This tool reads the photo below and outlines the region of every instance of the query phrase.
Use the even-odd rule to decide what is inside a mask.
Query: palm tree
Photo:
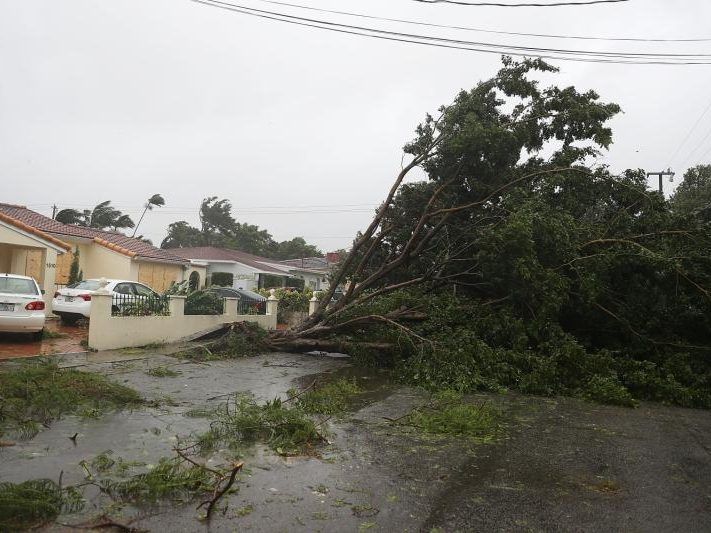
[[[57,213],[55,220],[67,224],[100,229],[112,229],[115,231],[121,228],[133,228],[135,225],[130,216],[124,214],[110,205],[112,201],[108,200],[98,204],[91,210],[83,210],[83,212],[73,209],[63,209]]]
[[[64,209],[56,213],[55,219],[57,221],[65,224],[82,226],[86,225],[85,222],[84,213],[74,209]]]
[[[153,194],[147,201],[144,207],[144,210],[138,222],[135,227],[133,232],[132,237],[135,237],[137,230],[145,215],[148,210],[152,210],[154,206],[155,207],[160,207],[165,205],[165,201],[163,197],[159,194]]]

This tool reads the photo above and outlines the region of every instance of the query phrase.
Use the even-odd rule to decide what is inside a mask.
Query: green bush
[[[186,297],[184,315],[218,315],[223,314],[224,306],[224,299],[217,294],[206,290],[199,290],[191,293]]]
[[[376,300],[341,317],[343,321],[358,314],[381,314],[404,307],[421,309],[428,317],[426,321],[408,325],[432,343],[421,343],[394,329],[383,326],[348,332],[352,340],[379,340],[392,343],[395,348],[391,354],[353,351],[354,359],[359,363],[376,363],[392,367],[396,379],[432,390],[453,389],[461,392],[514,390],[546,396],[569,395],[604,403],[632,406],[639,400],[652,400],[690,407],[711,408],[711,362],[703,352],[689,353],[676,351],[673,347],[650,347],[633,343],[624,349],[605,349],[586,344],[565,331],[558,322],[522,320],[510,307],[490,308],[475,301],[446,294],[427,294],[412,290],[390,295]]]
[[[210,284],[218,286],[231,287],[233,286],[234,276],[232,273],[220,272],[213,272],[210,277]]]
[[[279,300],[277,319],[278,323],[285,323],[289,314],[296,312],[308,313],[309,308],[309,302],[314,293],[309,287],[301,291],[288,290],[281,288],[275,290],[274,296]],[[271,291],[264,289],[260,289],[259,293],[267,297],[271,295]]]

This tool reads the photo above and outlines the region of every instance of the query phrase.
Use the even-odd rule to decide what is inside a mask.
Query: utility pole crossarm
[[[663,195],[663,176],[669,176],[671,181],[673,181],[673,177],[675,176],[675,172],[674,172],[669,169],[665,171],[653,172],[647,172],[646,174],[647,178],[654,176],[658,176],[659,180],[659,192]]]

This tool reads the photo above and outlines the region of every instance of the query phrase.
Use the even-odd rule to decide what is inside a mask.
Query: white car
[[[0,332],[29,333],[37,340],[41,339],[46,317],[45,312],[45,304],[42,298],[42,292],[35,280],[31,277],[2,273],[0,277]]]
[[[128,280],[102,279],[89,279],[56,291],[52,303],[52,310],[54,314],[58,315],[64,324],[73,325],[80,319],[84,317],[90,317],[92,295],[101,290],[107,290],[113,295],[112,312],[116,313],[118,311],[143,302],[154,302],[160,300],[160,295],[144,284]]]

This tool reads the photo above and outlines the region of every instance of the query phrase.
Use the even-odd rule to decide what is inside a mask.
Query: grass
[[[20,438],[32,438],[38,432],[41,425],[46,425],[66,414],[87,413],[142,404],[143,400],[135,390],[113,382],[101,375],[69,369],[60,369],[53,361],[39,359],[3,366],[0,370],[0,394],[2,398],[0,413],[0,434],[15,434]]]
[[[355,379],[347,379],[343,378],[338,380],[319,386],[305,392],[301,393],[293,389],[288,392],[290,397],[295,397],[295,405],[308,414],[317,414],[334,415],[344,412],[348,407],[349,400],[354,396],[364,391],[356,384]]]
[[[80,510],[83,506],[84,502],[79,493],[73,489],[63,489],[53,481],[46,479],[39,479],[22,482],[18,484],[12,483],[0,483],[0,531],[6,532],[36,528],[53,520],[64,511],[71,512]]]
[[[290,407],[278,398],[259,405],[251,398],[242,396],[235,399],[234,405],[226,404],[224,409],[219,410],[214,414],[210,429],[197,438],[196,445],[199,451],[204,454],[224,446],[234,450],[245,444],[264,442],[280,455],[294,455],[307,453],[317,444],[324,440],[315,422],[297,407]]]
[[[148,375],[154,377],[178,377],[181,373],[177,371],[172,370],[165,366],[158,366],[150,369],[145,372]]]
[[[499,434],[501,429],[500,418],[500,413],[488,403],[475,404],[465,402],[460,394],[453,391],[443,391],[437,395],[431,404],[414,410],[403,419],[403,423],[417,428],[427,433],[438,435],[449,435],[465,437],[481,442],[488,442],[494,440]]]

